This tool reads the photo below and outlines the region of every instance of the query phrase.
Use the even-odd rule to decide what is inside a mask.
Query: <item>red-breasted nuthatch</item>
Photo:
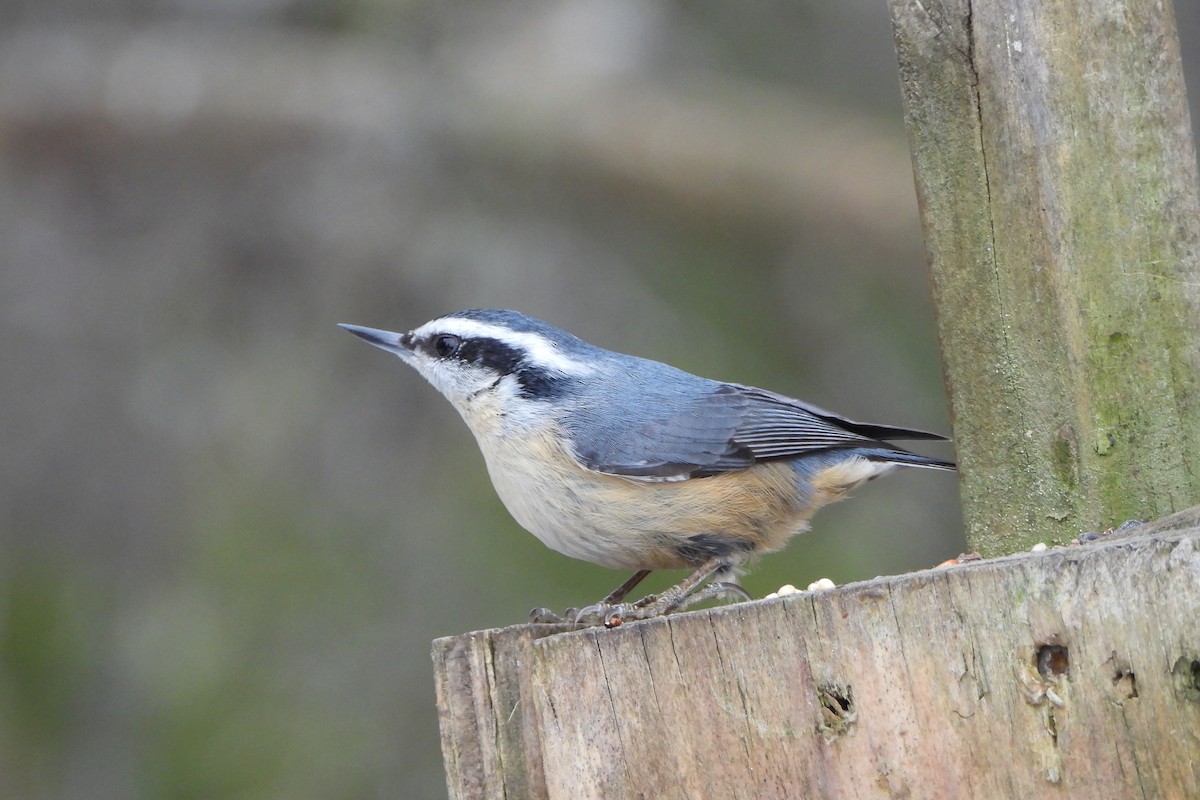
[[[414,367],[453,404],[474,434],[499,497],[515,519],[553,550],[603,566],[638,571],[599,603],[572,615],[576,621],[613,623],[675,611],[699,599],[726,593],[746,595],[733,581],[736,569],[753,555],[780,550],[791,536],[806,529],[814,511],[900,465],[952,471],[954,463],[914,453],[887,443],[891,440],[946,438],[926,431],[856,422],[801,401],[761,389],[702,378],[658,362],[601,349],[548,324],[513,310],[478,309],[447,314],[404,334],[348,325],[342,327]],[[627,605],[623,598],[653,569],[693,569],[691,576],[662,594]],[[556,618],[539,608],[534,619]],[[715,582],[701,592],[698,587],[715,575]]]

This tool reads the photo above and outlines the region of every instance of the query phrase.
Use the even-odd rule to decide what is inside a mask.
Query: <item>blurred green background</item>
[[[949,431],[902,118],[888,11],[882,0],[832,3],[525,0],[509,3],[291,0],[24,0],[0,5],[0,377],[3,381],[0,546],[0,798],[343,798],[444,796],[428,646],[433,637],[519,622],[535,604],[559,608],[595,600],[626,576],[556,555],[516,526],[495,497],[468,431],[443,399],[399,363],[336,329],[337,321],[404,330],[446,311],[473,306],[518,307],[601,345],[802,397],[859,419]],[[817,515],[814,532],[757,565],[744,582],[754,595],[828,576],[839,583],[929,566],[963,550],[953,477],[911,470],[861,490],[857,499]],[[1199,84],[1200,3],[1177,7],[1192,86]]]

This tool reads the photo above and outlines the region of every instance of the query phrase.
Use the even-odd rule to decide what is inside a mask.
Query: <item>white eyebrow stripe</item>
[[[581,375],[594,371],[590,365],[571,358],[559,350],[552,341],[537,333],[516,331],[500,326],[460,317],[446,317],[426,323],[413,331],[414,335],[422,338],[434,332],[449,333],[468,338],[478,337],[491,338],[519,349],[527,353],[533,364],[565,374]]]

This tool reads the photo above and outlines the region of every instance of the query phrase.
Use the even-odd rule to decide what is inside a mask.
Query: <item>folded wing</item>
[[[572,431],[576,455],[584,466],[597,472],[651,480],[675,480],[712,475],[745,468],[762,461],[789,459],[816,452],[840,449],[861,449],[865,458],[946,469],[954,468],[950,462],[917,455],[885,443],[892,439],[945,440],[943,436],[919,430],[857,422],[792,398],[748,386],[709,383],[696,400],[685,403],[645,403],[643,407],[667,407],[661,416],[639,426],[586,426],[593,435]]]

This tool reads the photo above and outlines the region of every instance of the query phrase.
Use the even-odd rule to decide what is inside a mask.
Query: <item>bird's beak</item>
[[[349,324],[339,324],[340,327],[373,345],[396,355],[407,361],[413,351],[408,334],[403,334]]]

